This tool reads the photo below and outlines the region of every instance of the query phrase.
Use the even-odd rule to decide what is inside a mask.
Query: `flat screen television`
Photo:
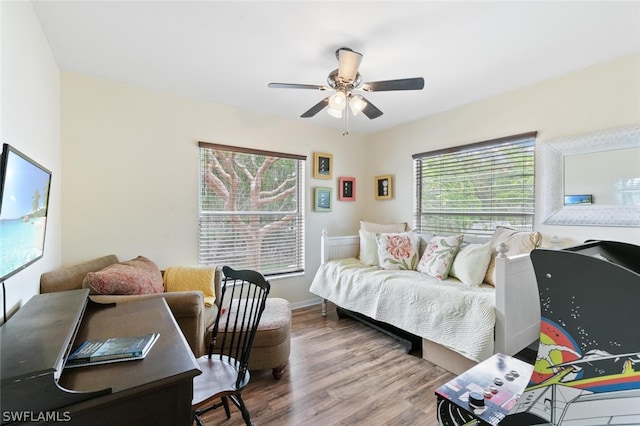
[[[10,145],[5,143],[0,161],[0,283],[43,257],[44,248],[51,177],[51,172]]]

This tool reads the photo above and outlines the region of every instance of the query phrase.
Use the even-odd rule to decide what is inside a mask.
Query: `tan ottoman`
[[[287,300],[274,297],[267,298],[267,300],[253,345],[249,359],[249,370],[260,370],[268,368],[273,369],[273,377],[277,379],[281,378],[288,361],[291,348],[291,305]]]
[[[255,338],[248,364],[249,370],[272,369],[273,378],[281,379],[289,357],[290,351],[291,310],[290,304],[287,300],[279,298],[267,298],[265,309],[262,315]],[[211,341],[212,325],[208,330],[206,337],[206,341]]]
[[[291,311],[290,303],[286,300],[281,298],[268,298],[258,328],[251,353],[248,366],[250,370],[271,369],[274,379],[280,379],[282,376],[289,357],[290,351]]]

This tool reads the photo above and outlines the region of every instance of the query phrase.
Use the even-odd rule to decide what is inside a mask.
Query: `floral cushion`
[[[90,288],[90,294],[114,295],[132,295],[156,293],[164,293],[164,287],[162,274],[156,264],[147,258],[139,256],[134,259],[113,264],[97,272],[89,272],[83,282],[83,288]]]
[[[419,262],[417,268],[419,272],[425,273],[438,279],[443,280],[447,278],[455,256],[458,251],[463,239],[462,235],[456,237],[434,236],[428,243],[424,253]]]
[[[383,233],[377,234],[377,239],[379,266],[384,269],[395,270],[415,270],[418,259],[418,251],[419,239],[417,234],[413,232],[405,232],[403,233]]]

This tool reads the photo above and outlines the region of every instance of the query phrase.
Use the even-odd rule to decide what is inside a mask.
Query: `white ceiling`
[[[312,118],[298,118],[302,113],[327,95],[316,90],[267,89],[269,81],[325,85],[328,73],[336,68],[335,49],[345,46],[364,54],[360,69],[364,82],[423,76],[426,87],[420,91],[377,92],[366,94],[366,98],[385,113],[372,121],[361,114],[349,120],[350,132],[367,134],[521,87],[595,64],[640,51],[640,2],[480,1],[412,1],[408,2],[352,1],[74,1],[38,0],[32,2],[61,69],[120,81],[156,90],[340,129],[343,123],[322,111]]]

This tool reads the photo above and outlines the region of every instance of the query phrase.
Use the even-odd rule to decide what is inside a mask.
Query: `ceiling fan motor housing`
[[[332,88],[338,91],[343,91],[347,93],[356,88],[361,84],[362,78],[361,73],[357,72],[354,81],[345,81],[337,75],[339,74],[338,69],[335,69],[328,75],[327,80],[328,85]]]

